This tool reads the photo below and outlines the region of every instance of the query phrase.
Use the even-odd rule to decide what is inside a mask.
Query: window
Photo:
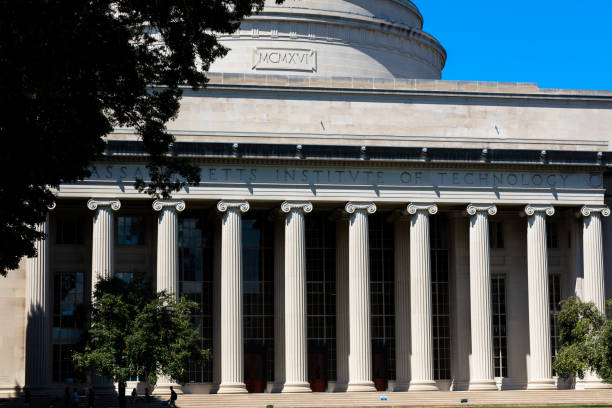
[[[557,232],[558,231],[557,224],[553,222],[549,222],[547,226],[547,248],[550,249],[558,249],[559,247],[559,240]]]
[[[83,235],[84,237],[84,222],[82,217],[57,216],[56,221],[56,243],[66,245],[80,245],[84,243]]]
[[[495,377],[507,377],[507,344],[506,321],[505,275],[492,275],[492,293],[493,311],[492,315],[493,319],[494,364]]]
[[[489,222],[489,230],[490,248],[495,249],[503,249],[504,247],[503,226],[502,222],[494,221]]]
[[[369,217],[370,259],[371,311],[371,320],[372,346],[373,351],[385,352],[386,361],[386,379],[395,380],[396,376],[395,345],[395,336],[394,285],[394,227],[392,223],[387,222],[388,213],[381,212]]]
[[[560,348],[560,332],[558,320],[558,314],[560,310],[561,293],[560,292],[560,274],[549,274],[549,302],[551,337],[551,351],[553,362]]]
[[[198,304],[198,309],[192,312],[192,322],[203,338],[202,349],[211,349],[212,345],[212,281],[213,277],[212,268],[212,247],[211,243],[212,229],[203,218],[181,218],[179,220],[179,289],[182,296]],[[212,381],[212,359],[199,364],[190,362],[187,368],[188,380],[196,383]]]
[[[80,340],[86,320],[84,303],[84,274],[80,272],[55,272],[53,279],[53,327],[52,334],[53,352],[52,377],[55,382],[73,382],[82,380],[72,361],[72,353],[76,344]]]
[[[265,374],[268,381],[274,381],[274,251],[274,224],[268,220],[267,214],[252,212],[243,217],[242,228],[243,256],[243,323],[245,352],[265,353]],[[261,363],[261,359],[255,358],[254,363]]]
[[[117,240],[119,245],[142,245],[144,241],[144,221],[143,217],[130,217],[120,216],[117,223],[118,227],[117,231],[118,238]]]
[[[306,224],[307,314],[308,347],[310,352],[324,352],[326,356],[327,381],[333,381],[337,380],[336,365],[336,253],[336,244],[335,223],[328,220],[328,214],[322,213],[316,213],[308,216]]]
[[[433,318],[434,354],[434,377],[436,380],[441,379],[450,379],[450,363],[451,359],[450,348],[450,320],[449,287],[448,271],[449,267],[449,256],[447,223],[443,215],[437,215],[430,218],[431,226],[431,251]]]

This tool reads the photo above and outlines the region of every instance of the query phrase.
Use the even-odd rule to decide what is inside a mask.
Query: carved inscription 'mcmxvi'
[[[253,51],[253,70],[267,70],[265,69],[282,70],[316,71],[316,51],[309,49],[295,49],[273,48],[255,48]]]

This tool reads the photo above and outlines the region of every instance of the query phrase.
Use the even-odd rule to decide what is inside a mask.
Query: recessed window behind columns
[[[197,303],[198,307],[192,314],[192,320],[203,338],[202,349],[212,349],[212,303],[213,259],[212,238],[213,232],[212,221],[202,217],[186,215],[179,218],[179,293],[189,300]],[[212,381],[212,359],[201,363],[190,363],[187,368],[189,382],[199,383]]]
[[[451,355],[450,342],[450,319],[449,296],[449,246],[448,241],[449,229],[449,225],[444,214],[438,214],[430,217],[431,251],[432,289],[433,323],[434,355],[434,377],[436,380],[451,379],[450,368]]]
[[[242,228],[243,258],[243,313],[245,380],[249,392],[261,392],[265,389],[266,381],[274,381],[274,223],[270,221],[268,212],[261,212],[251,211],[243,215]]]
[[[492,288],[492,295],[493,311],[492,315],[493,325],[493,332],[494,354],[493,358],[494,362],[495,377],[507,377],[507,325],[506,302],[506,278],[505,274],[493,274],[491,278]]]
[[[72,358],[72,354],[83,333],[83,328],[87,319],[86,315],[85,278],[84,273],[80,271],[55,271],[53,278],[53,326],[52,333],[53,353],[52,378],[54,382],[82,382],[85,378],[75,368]]]
[[[336,371],[336,244],[335,223],[329,220],[329,213],[315,212],[306,216],[306,259],[307,281],[307,317],[309,364],[308,368],[309,379],[316,379],[325,383],[336,380],[337,376]]]
[[[373,375],[378,389],[386,389],[385,382],[396,378],[395,349],[394,272],[394,224],[388,221],[389,212],[378,212],[369,218],[370,262],[371,316]]]
[[[556,273],[549,273],[549,305],[551,336],[551,348],[552,360],[553,362],[560,348],[560,331],[558,319],[558,314],[561,308],[560,301],[561,303],[560,274]]]

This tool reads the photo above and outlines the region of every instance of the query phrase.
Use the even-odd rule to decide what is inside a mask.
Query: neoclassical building
[[[190,158],[201,167],[201,184],[183,189],[170,200],[155,200],[134,190],[135,178],[147,178],[146,155],[133,129],[116,129],[108,138],[105,156],[91,166],[90,178],[56,188],[56,204],[41,227],[48,239],[37,244],[38,254],[0,282],[0,392],[10,395],[17,385],[52,391],[83,381],[73,370],[70,353],[84,330],[84,311],[98,277],[116,275],[129,279],[135,272],[146,273],[160,289],[194,300],[200,306],[193,318],[214,358],[188,367],[190,382],[181,386],[184,393],[309,392],[590,388],[605,387],[593,374],[582,381],[561,381],[551,369],[559,344],[558,313],[561,299],[576,295],[603,308],[605,297],[612,297],[612,222],[608,222],[612,127],[612,92],[540,89],[536,84],[440,81],[447,54],[435,38],[423,31],[423,17],[409,0],[287,0],[281,7],[270,0],[263,13],[246,20],[236,34],[221,38],[233,51],[212,66],[208,88],[199,91],[185,90],[179,117],[168,125],[177,140],[171,153]],[[159,379],[157,392],[165,391],[172,380]]]

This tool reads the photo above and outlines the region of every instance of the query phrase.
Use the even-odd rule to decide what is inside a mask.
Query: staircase
[[[250,394],[232,395],[188,394],[178,395],[177,408],[319,408],[328,407],[332,408],[409,407],[495,406],[540,406],[569,405],[592,406],[612,406],[612,389],[606,390],[568,390],[528,391],[524,390],[510,391],[467,391],[457,392],[441,391],[437,392],[343,393],[281,394]],[[118,406],[116,397],[111,395],[101,395],[96,397],[96,408],[114,408]],[[165,400],[152,398],[150,402],[138,400],[135,408],[160,408],[167,405]],[[0,408],[23,408],[22,399],[0,399]],[[35,398],[30,408],[48,408],[49,400]],[[87,400],[85,396],[80,401],[79,408],[87,408]],[[127,408],[134,408],[131,401],[128,397]],[[54,407],[65,408],[61,400]],[[386,402],[380,399],[386,397]]]

